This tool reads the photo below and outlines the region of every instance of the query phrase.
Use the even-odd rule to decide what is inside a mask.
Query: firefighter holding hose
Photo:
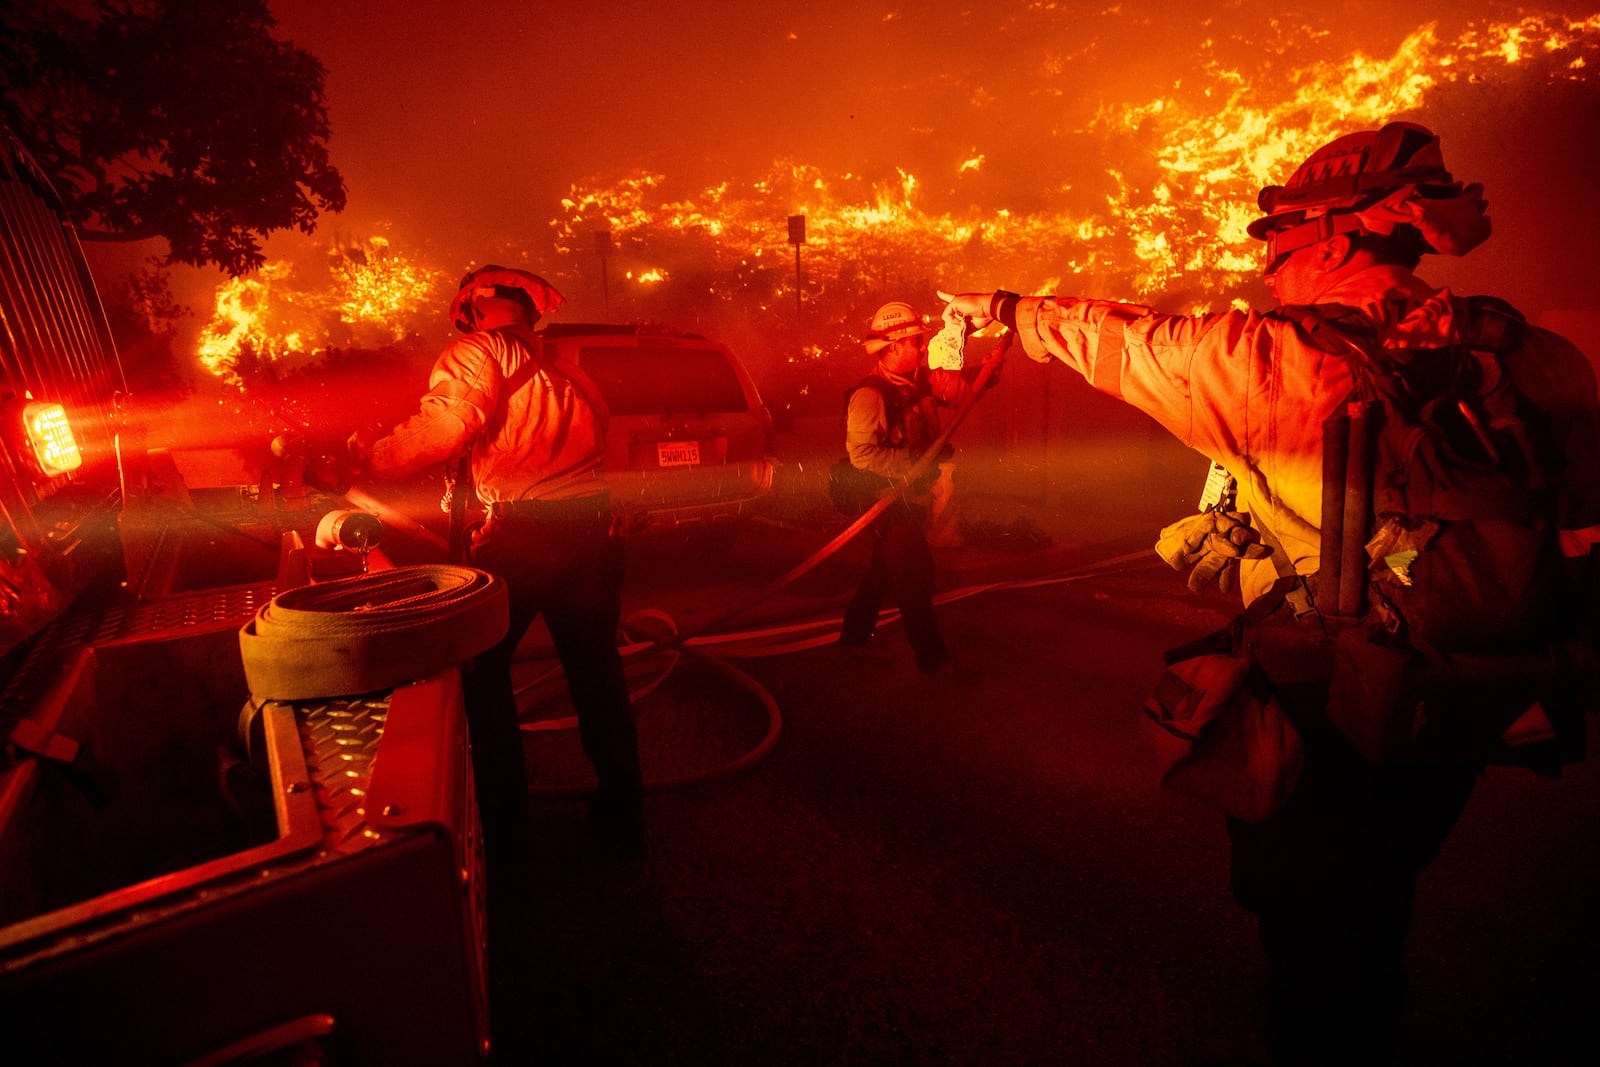
[[[1515,416],[1539,427],[1550,484],[1524,486],[1523,500],[1552,500],[1544,543],[1560,564],[1555,529],[1572,575],[1559,622],[1581,637],[1563,648],[1593,647],[1595,535],[1600,526],[1600,421],[1593,373],[1583,354],[1555,334],[1527,325],[1509,308],[1453,296],[1413,273],[1424,254],[1465,255],[1491,233],[1481,186],[1459,182],[1447,171],[1438,138],[1422,125],[1397,122],[1337,138],[1306,159],[1285,185],[1265,188],[1250,234],[1266,244],[1266,280],[1280,308],[1183,316],[1106,300],[993,292],[948,296],[948,312],[1013,328],[1030,358],[1066,364],[1100,390],[1147,413],[1232,476],[1226,503],[1169,527],[1161,545],[1170,562],[1195,566],[1199,580],[1237,584],[1249,618],[1270,608],[1310,645],[1326,640],[1337,598],[1309,579],[1335,566],[1323,541],[1325,494],[1325,425],[1344,416],[1361,381],[1374,381],[1390,358],[1417,350],[1479,352],[1459,364],[1476,377],[1474,396],[1518,396]],[[1269,1021],[1276,1058],[1282,1063],[1389,1063],[1398,1055],[1406,995],[1405,948],[1416,881],[1458,820],[1485,764],[1481,754],[1377,763],[1331,722],[1330,690],[1370,681],[1358,670],[1348,677],[1272,686],[1303,742],[1303,763],[1281,808],[1255,820],[1229,816],[1232,888],[1239,903],[1255,915],[1271,971]],[[1442,513],[1393,533],[1411,548],[1379,551],[1371,570],[1394,569],[1399,584],[1423,581],[1443,542],[1425,541],[1452,520]],[[1581,729],[1584,707],[1544,702],[1557,735]],[[1358,528],[1356,572],[1364,583],[1369,572]],[[1397,645],[1383,650],[1414,663],[1423,653]],[[1430,722],[1446,722],[1453,708],[1443,707]],[[1467,518],[1478,502],[1457,501]],[[1373,632],[1349,626],[1362,642]]]
[[[940,435],[940,406],[956,407],[971,394],[971,385],[960,371],[946,366],[924,369],[924,351],[931,331],[908,302],[892,301],[879,308],[870,321],[864,349],[877,359],[872,371],[846,393],[846,461],[841,461],[843,476],[860,484],[863,505],[897,482],[902,488],[901,496],[874,520],[868,530],[871,552],[868,570],[845,611],[839,645],[866,655],[885,596],[893,594],[920,672],[935,675],[950,659],[934,613],[935,564],[925,532],[938,467],[916,484],[906,484],[914,466]],[[950,448],[947,443],[938,459],[947,468]]]
[[[616,642],[626,544],[615,528],[612,503],[602,470],[608,412],[596,385],[574,365],[552,358],[533,326],[565,300],[547,281],[528,271],[489,265],[467,273],[450,307],[451,321],[463,335],[443,350],[434,367],[419,412],[376,441],[354,434],[349,447],[359,471],[374,478],[396,478],[465,456],[468,485],[454,485],[456,495],[473,490],[486,511],[486,523],[472,534],[468,562],[505,580],[510,602],[510,628],[498,645],[473,661],[464,681],[471,749],[490,861],[518,850],[525,827],[528,787],[511,667],[518,645],[537,616],[543,615],[567,678],[583,746],[600,782],[589,809],[591,827],[605,846],[630,857],[643,849],[642,788],[634,714]]]

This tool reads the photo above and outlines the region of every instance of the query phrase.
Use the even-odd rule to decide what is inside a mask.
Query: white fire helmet
[[[548,281],[528,271],[491,264],[468,272],[463,278],[458,292],[453,299],[449,311],[451,321],[457,330],[469,334],[476,329],[472,301],[477,298],[488,297],[514,300],[528,309],[530,323],[537,322],[539,318],[563,305],[566,299]]]
[[[875,355],[887,348],[895,341],[906,338],[923,336],[933,332],[915,311],[910,304],[902,301],[894,301],[882,305],[874,314],[869,325],[869,336],[862,342],[868,354]]]
[[[1430,130],[1414,123],[1392,122],[1379,129],[1340,136],[1308,157],[1284,186],[1268,186],[1260,191],[1257,203],[1266,214],[1247,226],[1250,236],[1267,242],[1269,264],[1276,264],[1282,256],[1342,233],[1391,234],[1397,225],[1411,225],[1421,233],[1428,252],[1463,256],[1489,236],[1491,228],[1481,184],[1465,185],[1454,180],[1444,164],[1439,138]]]

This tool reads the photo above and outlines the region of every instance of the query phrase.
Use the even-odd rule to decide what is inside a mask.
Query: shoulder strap
[[[1296,620],[1316,611],[1315,599],[1309,584],[1294,568],[1281,541],[1274,533],[1263,526],[1258,531],[1262,539],[1272,550],[1270,557],[1277,577],[1272,586],[1244,609],[1243,616],[1247,622],[1260,622],[1275,611],[1281,602],[1288,602]]]
[[[887,401],[895,391],[891,384],[876,374],[870,374],[865,376],[853,386],[846,391],[846,399],[857,390],[861,388],[867,388],[877,392]]]
[[[1329,417],[1323,427],[1321,539],[1314,600],[1320,616],[1359,617],[1365,610],[1366,585],[1365,546],[1371,524],[1371,502],[1375,463],[1376,400],[1386,387],[1393,387],[1358,337],[1371,334],[1355,311],[1339,305],[1286,305],[1269,314],[1297,325],[1316,348],[1347,363],[1357,383],[1348,400]]]
[[[851,396],[859,389],[866,388],[878,393],[885,406],[888,423],[892,426],[897,423],[902,406],[898,392],[892,384],[875,374],[869,374],[861,379],[856,385],[845,391],[845,407],[847,412]]]
[[[504,383],[505,392],[507,396],[521,389],[542,369],[553,369],[555,373],[569,382],[579,397],[603,422],[608,421],[609,410],[593,380],[576,364],[545,356],[543,339],[536,336],[536,344],[528,349],[528,358]]]
[[[1373,341],[1372,330],[1355,310],[1341,305],[1287,305],[1269,312],[1267,316],[1297,324],[1320,350],[1347,358],[1357,355],[1365,365],[1371,365],[1371,357],[1364,344]],[[1521,346],[1526,330],[1526,317],[1507,301],[1491,296],[1455,298],[1454,304],[1461,315],[1461,344],[1472,350],[1505,353]]]
[[[1371,377],[1379,371],[1367,347],[1375,340],[1370,326],[1354,309],[1341,305],[1285,305],[1269,313],[1268,317],[1290,322],[1300,328],[1312,345],[1320,351],[1343,359],[1350,365],[1358,380],[1358,392],[1372,393]],[[1373,399],[1370,394],[1362,399]]]

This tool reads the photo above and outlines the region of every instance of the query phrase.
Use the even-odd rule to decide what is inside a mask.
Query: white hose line
[[[717,657],[686,649],[672,648],[670,665],[642,690],[629,695],[636,701],[664,682],[683,654],[688,655],[732,680],[755,695],[767,714],[767,727],[762,739],[754,748],[733,760],[705,770],[664,778],[647,779],[643,785],[650,791],[683,786],[737,773],[756,764],[774,748],[782,731],[782,715],[776,699],[754,678]],[[569,799],[593,795],[594,786],[530,787],[530,795],[546,799]],[[521,724],[524,731],[539,732],[573,728],[578,724],[575,715],[561,719],[537,720]],[[671,625],[671,618],[653,609],[644,613]],[[546,672],[545,679],[555,672]]]
[[[651,643],[628,645],[626,655],[664,649],[671,654],[671,662],[648,686],[630,694],[637,701],[663,683],[681,659],[680,651],[713,668],[755,694],[768,714],[768,728],[762,741],[752,750],[737,759],[703,772],[647,781],[646,788],[652,790],[685,785],[727,775],[748,768],[766,756],[776,744],[782,728],[781,710],[772,694],[753,677],[727,663],[723,657],[752,658],[787,654],[834,643],[842,617],[822,617],[738,634],[703,635],[670,647]],[[980,584],[948,591],[934,598],[937,604],[949,603],[984,593],[1013,589],[1026,589],[1075,582],[1112,573],[1130,563],[1151,561],[1148,549],[1081,566],[1057,576]],[[819,628],[823,631],[813,637],[781,644],[742,649],[721,648],[716,656],[700,651],[700,645]],[[530,795],[548,799],[568,799],[593,795],[593,786],[530,788]],[[522,729],[529,732],[548,732],[576,728],[576,716],[523,722]],[[520,694],[556,678],[562,672],[558,663],[533,681],[517,689]],[[654,608],[640,613],[673,628],[670,617]],[[892,622],[900,616],[896,608],[880,612],[879,623]]]
[[[698,774],[645,782],[648,789],[662,788],[717,777],[751,766],[773,748],[781,730],[781,713],[773,696],[752,677],[700,649],[708,645],[729,645],[740,641],[753,642],[753,647],[720,648],[720,657],[752,658],[790,654],[833,642],[843,618],[788,623],[734,634],[709,634],[714,627],[737,617],[794,582],[839,550],[901,496],[907,486],[928,469],[983,393],[1011,343],[1009,332],[984,362],[970,395],[938,438],[926,450],[901,485],[887,489],[869,509],[815,553],[744,603],[703,623],[697,632],[679,633],[672,619],[655,608],[633,614],[623,625],[624,633],[645,616],[664,625],[664,635],[620,647],[625,657],[665,650],[673,656],[665,669],[644,688],[629,693],[635,702],[664,683],[679,661],[681,651],[725,674],[754,693],[768,712],[769,724],[766,736],[753,752],[724,766]],[[947,603],[984,592],[1010,588],[1028,588],[1080,580],[1106,572],[1108,568],[1148,556],[1148,549],[1083,567],[1052,578],[990,583],[946,592],[935,597],[935,604]],[[575,728],[576,715],[555,719],[522,722],[524,732],[547,732]],[[761,645],[760,638],[822,627],[823,633],[778,645]],[[571,797],[592,794],[592,787],[566,787],[531,791],[540,797]],[[557,665],[516,690],[518,696],[553,679],[562,668]],[[887,609],[879,615],[880,624],[899,618],[898,609]]]
[[[677,636],[672,643],[681,644],[736,618],[794,582],[830,557],[863,530],[884,511],[900,498],[908,487],[917,481],[936,464],[938,454],[949,441],[986,390],[1010,346],[1013,336],[1009,331],[983,362],[967,396],[947,425],[910,469],[902,482],[886,489],[875,503],[818,551],[761,590],[747,601],[706,621],[695,631]]]

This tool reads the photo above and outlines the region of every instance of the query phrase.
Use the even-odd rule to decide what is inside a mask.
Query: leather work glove
[[[1156,545],[1157,554],[1176,571],[1192,567],[1187,584],[1190,591],[1199,592],[1213,584],[1227,594],[1238,589],[1238,572],[1240,559],[1261,559],[1270,555],[1271,548],[1261,543],[1259,533],[1252,528],[1249,515],[1235,512],[1207,511],[1187,517],[1164,528]]]

